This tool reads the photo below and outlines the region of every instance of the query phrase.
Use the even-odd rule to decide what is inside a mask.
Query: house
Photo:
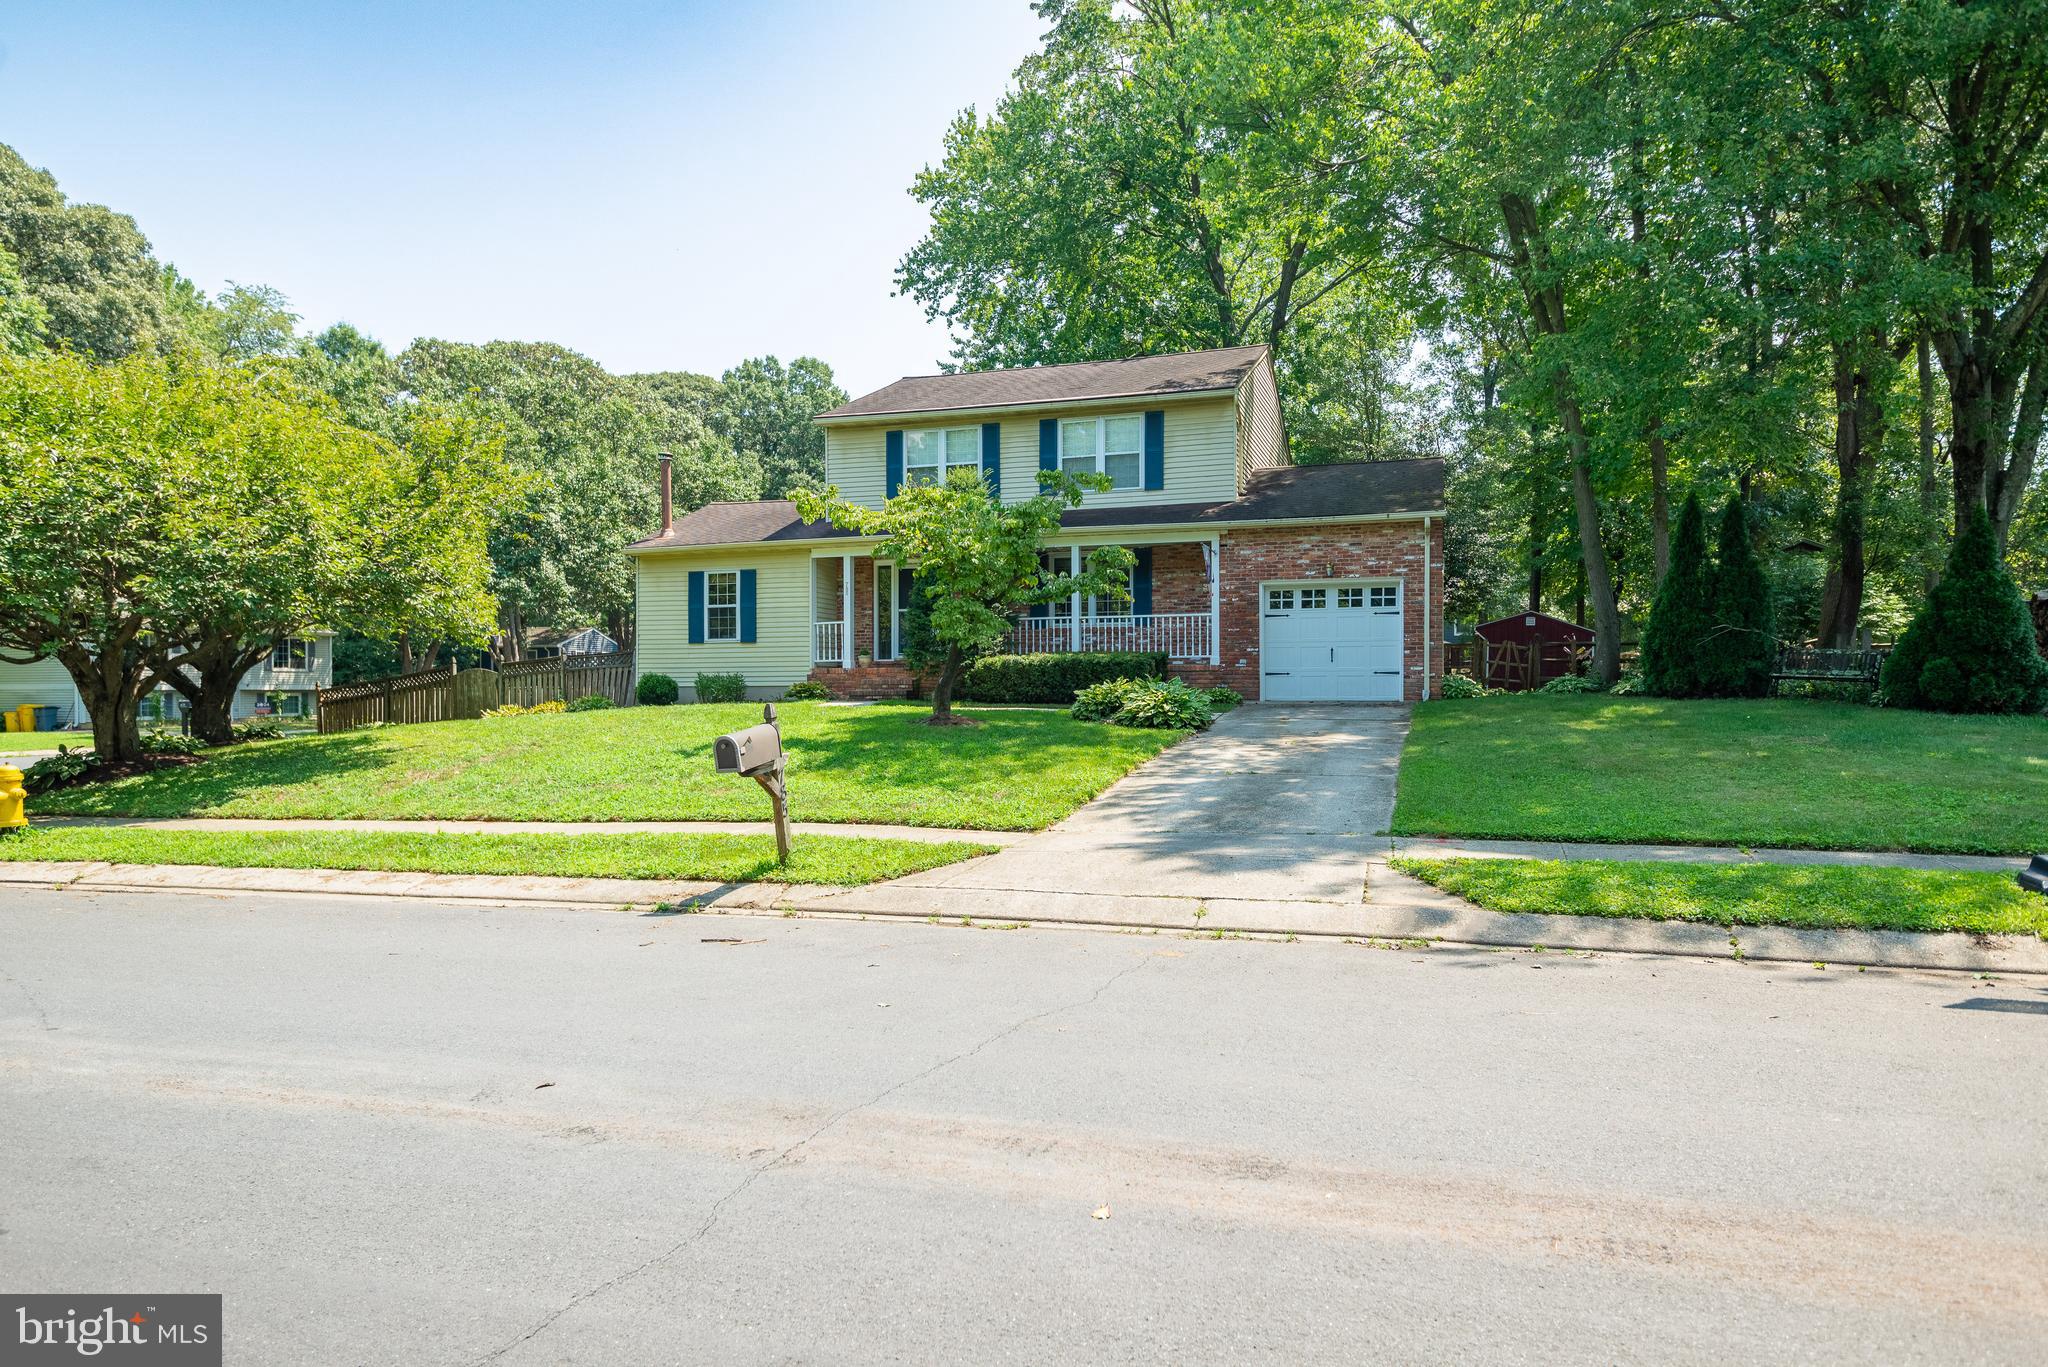
[[[523,645],[524,657],[530,659],[558,658],[565,655],[614,654],[620,650],[619,642],[598,628],[592,626],[580,628],[534,628],[528,630]]]
[[[269,655],[244,674],[231,707],[234,719],[243,720],[256,715],[307,716],[314,711],[315,691],[332,685],[333,633],[320,630],[280,640]],[[57,706],[59,727],[87,724],[89,717],[66,668],[53,658],[17,665],[0,662],[0,711],[25,703]],[[175,719],[185,707],[183,696],[161,684],[140,706],[145,719]]]
[[[1089,493],[1041,553],[1048,573],[1079,565],[1093,548],[1122,544],[1136,555],[1128,602],[1069,600],[1018,615],[1006,646],[1014,652],[1138,650],[1166,652],[1174,675],[1202,685],[1229,685],[1250,699],[1368,701],[1429,698],[1440,684],[1443,568],[1444,467],[1437,458],[1298,467],[1291,461],[1269,349],[1253,346],[1081,364],[908,377],[818,416],[826,435],[826,479],[850,500],[877,507],[906,482],[977,468],[997,497],[1013,503],[1036,495],[1041,469],[1107,473],[1114,487]],[[690,685],[699,672],[743,674],[750,696],[771,697],[811,677],[847,696],[905,696],[913,680],[897,661],[912,567],[877,562],[874,540],[801,519],[789,500],[714,503],[672,520],[665,463],[662,532],[628,547],[637,564],[638,668]]]

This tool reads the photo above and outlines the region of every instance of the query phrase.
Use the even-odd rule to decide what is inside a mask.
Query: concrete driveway
[[[1147,763],[1049,832],[984,859],[901,880],[915,886],[1031,892],[1355,903],[1362,901],[1367,858],[1385,846],[1400,754],[1410,721],[1406,705],[1245,705],[1223,716],[1213,728]]]

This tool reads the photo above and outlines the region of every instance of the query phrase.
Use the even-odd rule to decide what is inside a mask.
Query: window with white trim
[[[1115,490],[1140,489],[1143,483],[1143,420],[1141,415],[1122,416],[1062,421],[1059,426],[1061,471],[1072,474],[1107,474]]]
[[[1339,587],[1337,606],[1341,609],[1357,609],[1365,606],[1365,592],[1364,587]]]
[[[710,642],[737,642],[739,638],[739,575],[737,571],[707,572],[705,579],[705,641]]]
[[[271,656],[271,668],[275,670],[304,670],[310,667],[313,652],[311,642],[303,638],[292,637],[279,640],[274,644]]]
[[[1268,610],[1275,612],[1290,611],[1294,609],[1295,597],[1294,590],[1286,588],[1268,589]]]
[[[981,470],[981,430],[977,425],[959,428],[906,431],[903,436],[905,484],[944,482],[957,470]]]
[[[1323,588],[1305,588],[1300,591],[1300,607],[1305,610],[1321,610],[1327,606],[1327,590]]]
[[[1372,586],[1369,591],[1369,606],[1378,609],[1391,609],[1398,606],[1398,587],[1390,585]]]

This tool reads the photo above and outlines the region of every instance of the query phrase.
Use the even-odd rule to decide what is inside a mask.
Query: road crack
[[[36,1014],[43,1030],[54,1031],[59,1028],[50,1021],[47,1012],[38,998],[27,985],[4,970],[0,970],[0,977],[17,988]]]
[[[1111,975],[1086,996],[1032,1013],[991,1034],[969,1048],[935,1062],[868,1097],[831,1114],[813,1130],[747,1172],[738,1183],[717,1199],[696,1229],[662,1251],[571,1298],[518,1337],[474,1360],[473,1367],[484,1367],[538,1337],[569,1312],[667,1262],[694,1246],[712,1232],[725,1209],[760,1179],[850,1117],[878,1105],[891,1096],[950,1067],[966,1061],[1021,1030],[1048,1017],[1090,1007],[1121,979],[1144,967],[1149,960],[1140,959]]]

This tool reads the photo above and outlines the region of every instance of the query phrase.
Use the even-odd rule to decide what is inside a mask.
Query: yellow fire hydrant
[[[26,827],[28,823],[25,811],[26,791],[24,787],[22,770],[0,764],[0,833]]]

